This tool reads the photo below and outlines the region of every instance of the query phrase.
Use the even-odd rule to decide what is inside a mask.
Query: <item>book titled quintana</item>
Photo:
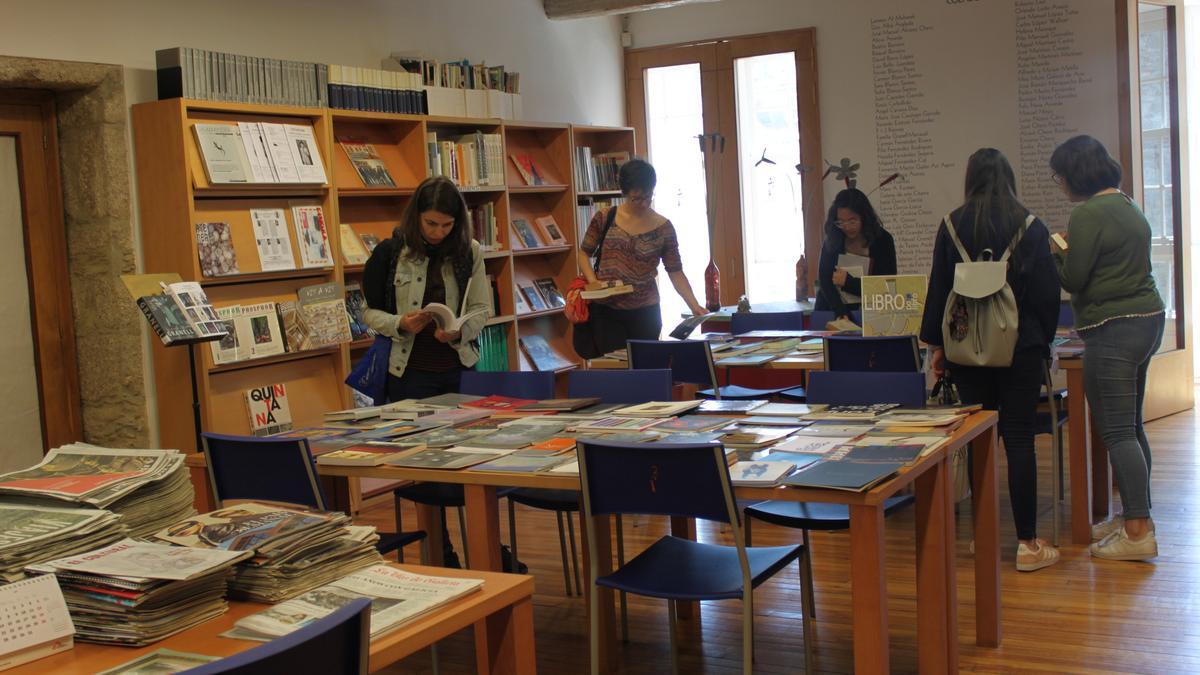
[[[269,208],[267,209],[250,209],[251,221],[262,272],[296,269],[293,253],[284,210],[280,208]]]
[[[538,371],[553,371],[572,366],[571,362],[554,351],[545,338],[539,335],[528,335],[519,337],[520,346]]]
[[[198,254],[202,275],[206,277],[217,277],[239,274],[239,269],[234,248],[229,224],[224,222],[208,222],[195,224]]]
[[[297,291],[300,317],[308,330],[309,347],[313,349],[345,343],[352,340],[342,284],[334,282],[301,287]]]
[[[361,179],[364,186],[369,187],[395,187],[395,183],[387,168],[385,163],[372,144],[360,138],[339,138],[338,141]]]
[[[866,276],[861,279],[862,327],[864,336],[915,335],[919,333],[924,311],[927,280],[925,275],[895,275],[891,276]]]
[[[293,219],[293,224],[295,228],[301,257],[302,267],[308,268],[333,266],[334,262],[332,256],[322,208],[318,205],[296,205],[292,207]]]
[[[251,431],[256,436],[265,436],[291,430],[293,423],[285,385],[281,383],[252,388],[244,392],[247,404]]]

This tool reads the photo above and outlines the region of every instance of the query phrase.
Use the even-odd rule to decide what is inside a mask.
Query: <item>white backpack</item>
[[[1011,365],[1018,334],[1019,313],[1014,294],[1007,280],[1008,259],[1035,218],[1031,213],[998,260],[991,249],[982,249],[977,261],[972,261],[956,232],[949,213],[943,222],[963,261],[955,265],[953,285],[945,307],[942,325],[943,347],[947,361],[964,366],[1007,367]]]

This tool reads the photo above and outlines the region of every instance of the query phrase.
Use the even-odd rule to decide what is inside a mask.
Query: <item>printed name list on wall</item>
[[[1092,134],[1116,150],[1117,108],[1113,12],[1095,12],[1094,0],[984,0],[966,3],[906,3],[903,10],[870,17],[877,165],[880,177],[897,171],[904,176],[872,196],[887,229],[896,237],[899,273],[926,273],[940,218],[961,202],[966,158],[979,147],[997,147],[1012,161],[1022,200],[1054,230],[1065,229],[1071,207],[1051,179],[1047,161],[1056,144],[1078,133]]]

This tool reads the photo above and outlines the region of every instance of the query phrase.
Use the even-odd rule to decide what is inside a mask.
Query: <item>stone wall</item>
[[[85,441],[117,447],[148,447],[149,425],[146,401],[145,362],[140,313],[130,301],[119,275],[136,272],[133,232],[127,108],[124,91],[123,72],[121,66],[0,56],[0,88],[24,88],[54,91],[58,118],[61,179]]]

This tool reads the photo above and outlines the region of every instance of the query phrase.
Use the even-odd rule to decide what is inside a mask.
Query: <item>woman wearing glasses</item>
[[[1149,362],[1161,343],[1165,320],[1164,305],[1151,272],[1150,225],[1138,206],[1119,190],[1123,170],[1098,140],[1089,136],[1076,136],[1059,145],[1049,161],[1056,180],[1069,200],[1080,204],[1070,213],[1068,247],[1053,246],[1062,287],[1070,293],[1076,328],[1084,342],[1083,371],[1085,393],[1101,435],[1108,449],[1125,513],[1092,528],[1092,556],[1115,560],[1143,560],[1157,556],[1156,534],[1150,516],[1150,447],[1143,428],[1142,410]]]
[[[649,162],[633,158],[621,166],[618,176],[619,187],[625,200],[622,204],[596,213],[590,222],[577,254],[579,265],[588,282],[619,280],[633,286],[633,292],[592,301],[589,306],[589,321],[593,328],[596,354],[579,354],[587,359],[625,347],[628,339],[659,339],[662,327],[658,288],[656,281],[660,260],[674,288],[695,315],[707,312],[697,300],[683,271],[675,229],[668,219],[654,211],[650,206],[656,184],[656,172]],[[593,267],[592,257],[599,259]]]
[[[861,277],[865,275],[893,275],[897,273],[895,246],[893,238],[883,227],[867,196],[858,189],[848,188],[837,194],[829,210],[824,230],[824,240],[819,263],[819,286],[815,310],[832,310],[837,318],[848,317],[851,310],[860,309]],[[847,263],[860,261],[860,265],[840,264],[839,259]]]

